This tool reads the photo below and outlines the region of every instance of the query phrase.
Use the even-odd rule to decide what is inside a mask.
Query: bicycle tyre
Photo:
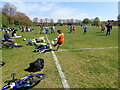
[[[28,89],[32,88],[40,83],[41,80],[45,78],[45,75],[43,74],[35,74],[33,75],[29,75],[31,76],[24,81],[25,82],[30,82],[30,86],[26,86],[25,88],[25,86],[22,88],[20,89]]]
[[[32,77],[31,77],[33,80],[31,86],[30,84],[30,88],[31,88],[39,84],[41,80],[45,78],[45,77],[44,73],[43,75],[39,74],[41,75],[37,74],[35,75]]]

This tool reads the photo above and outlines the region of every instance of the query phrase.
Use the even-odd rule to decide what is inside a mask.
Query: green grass
[[[117,65],[118,61],[117,63],[118,56],[117,55],[113,56],[112,53],[110,55],[112,56],[108,56],[105,53],[107,53],[112,51],[110,50],[85,50],[83,51],[76,51],[62,52],[58,52],[57,55],[61,65],[62,65],[63,69],[64,72],[71,87],[74,88],[79,88],[79,87],[83,88],[87,87],[88,88],[102,87],[103,88],[108,87],[106,88],[114,87],[114,88],[118,86],[117,81],[118,74],[117,67],[118,67]],[[112,52],[117,52],[117,50],[113,49]],[[106,52],[104,53],[102,52]],[[111,80],[111,84],[110,82]]]
[[[54,52],[57,56],[64,73],[68,83],[70,86],[70,88],[118,88],[118,49],[114,48],[112,49],[90,50],[68,51]],[[16,39],[16,42],[20,44],[24,45],[24,47],[18,48],[5,48],[5,46],[2,50],[2,60],[6,63],[5,66],[1,67],[0,68],[2,68],[2,87],[4,84],[3,82],[6,80],[11,79],[10,74],[14,72],[15,74],[16,72],[16,78],[20,78],[30,74],[26,72],[23,70],[25,69],[30,65],[28,64],[34,61],[38,58],[43,58],[45,61],[45,66],[43,70],[40,72],[46,74],[46,79],[42,80],[40,84],[33,88],[63,88],[60,77],[58,72],[54,61],[51,52],[43,53],[40,54],[36,52],[37,53],[31,51],[35,50],[33,46],[27,46],[27,41],[28,40],[34,37],[46,36],[44,34],[40,35],[39,32],[39,27],[32,27],[36,30],[33,32],[22,32],[18,31],[19,36],[20,35],[21,35],[25,36],[21,38]],[[100,28],[92,27],[88,27],[89,29],[85,36],[84,34],[83,36],[83,30],[81,27],[77,27],[77,29],[75,33],[69,33],[68,34],[69,30],[67,26],[62,26],[64,27],[57,27],[57,29],[62,29],[64,34],[65,34],[65,41],[63,45],[62,44],[61,49],[69,49],[88,48],[92,48],[113,47],[117,47],[118,45],[118,30],[117,28],[113,28],[111,32],[111,36],[105,36],[106,32],[102,33],[100,32]],[[48,37],[50,41],[57,37],[57,33],[53,34],[48,34]],[[26,41],[23,41],[23,38],[24,38],[28,39]]]

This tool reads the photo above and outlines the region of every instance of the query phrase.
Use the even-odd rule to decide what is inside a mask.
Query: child
[[[45,28],[45,34],[48,34],[49,28],[47,25]]]
[[[40,33],[41,35],[44,29],[44,26],[42,25],[40,25]]]
[[[84,31],[83,35],[86,34],[86,33],[88,29],[86,25],[83,27]]]
[[[19,38],[24,36],[21,36],[17,35],[17,29],[13,31],[12,34],[12,38]]]
[[[103,24],[101,27],[101,32],[104,32],[105,28],[105,26]]]
[[[71,24],[70,28],[70,32],[68,33],[72,33],[73,29],[73,26]]]
[[[55,35],[55,27],[53,25],[51,28],[51,34],[54,33]]]
[[[74,25],[73,27],[73,32],[75,32],[76,31],[76,27]]]
[[[54,47],[58,45],[57,49],[55,50],[58,51],[59,51],[59,49],[62,44],[63,42],[64,44],[64,33],[63,35],[62,30],[59,30],[57,31],[59,35],[58,36],[58,40],[56,44],[52,46]]]

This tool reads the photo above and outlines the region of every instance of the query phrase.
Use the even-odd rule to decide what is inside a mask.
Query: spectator
[[[18,35],[17,34],[17,29],[13,31],[12,34],[12,38],[18,38],[23,37]]]
[[[6,41],[13,41],[15,40],[11,38],[9,34],[9,31],[6,30],[5,32],[6,32],[4,35],[5,42]]]
[[[112,30],[112,26],[109,22],[106,26],[107,29],[106,36],[110,35],[110,31]]]

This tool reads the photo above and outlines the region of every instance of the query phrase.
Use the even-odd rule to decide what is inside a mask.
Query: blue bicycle
[[[12,80],[10,80],[4,82],[8,84],[4,86],[1,90],[24,90],[29,89],[37,85],[41,80],[45,78],[45,74],[35,74],[24,77],[20,79],[15,79],[15,73],[12,73],[11,76],[12,76]]]

